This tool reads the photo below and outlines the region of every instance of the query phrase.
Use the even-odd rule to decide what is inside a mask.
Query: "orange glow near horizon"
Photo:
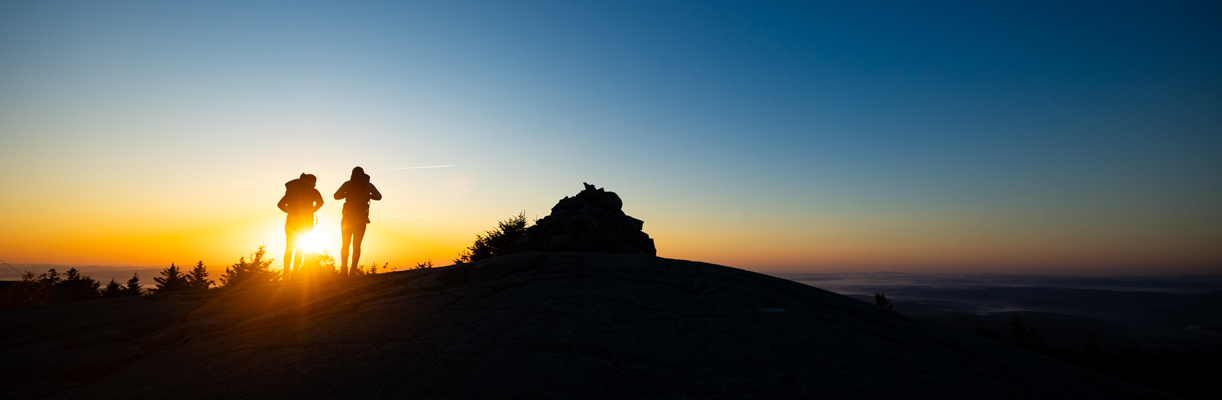
[[[927,211],[919,218],[885,209],[854,209],[843,206],[782,205],[791,209],[811,209],[806,214],[746,216],[751,209],[718,205],[717,199],[707,204],[693,204],[686,197],[627,186],[606,188],[622,195],[626,214],[646,221],[644,229],[655,241],[659,256],[712,263],[761,271],[869,271],[890,270],[932,272],[1147,273],[1216,273],[1222,252],[1215,244],[1216,228],[1208,219],[1173,226],[1150,223],[1119,229],[1106,220],[1055,225],[1005,214]],[[216,178],[230,186],[216,192],[247,193],[243,196],[199,196],[182,199],[164,193],[138,190],[126,197],[102,197],[89,204],[75,204],[65,195],[43,201],[7,199],[7,209],[23,211],[3,215],[4,230],[0,232],[0,257],[13,264],[152,266],[201,262],[219,271],[263,245],[277,268],[283,264],[285,215],[274,208],[275,201],[284,193],[282,184],[296,173],[282,172],[274,174],[257,174],[235,182]],[[373,177],[386,199],[373,203],[361,264],[386,263],[401,270],[428,259],[438,266],[447,265],[480,234],[495,227],[497,222],[524,210],[531,219],[545,216],[558,199],[580,191],[579,185],[559,183],[552,187],[516,191],[511,185],[486,188],[474,171],[434,169],[404,173],[374,170]],[[318,188],[327,201],[317,214],[318,222],[307,247],[339,258],[341,202],[329,199],[343,175],[320,173]],[[302,168],[307,171],[345,170],[340,164]],[[172,180],[169,192],[190,190],[193,186]]]
[[[933,229],[927,222],[895,220],[888,225],[873,221],[825,220],[817,223],[789,222],[756,226],[733,222],[702,220],[691,222],[685,215],[661,212],[666,206],[639,202],[624,193],[627,214],[646,220],[645,231],[654,239],[661,257],[693,260],[769,272],[833,271],[1014,272],[1078,274],[1119,273],[1210,273],[1222,257],[1210,244],[1209,235],[1154,238],[1120,231],[1104,234],[1062,229],[1057,231],[1012,225],[1010,232],[995,232],[974,228],[975,221]],[[0,231],[0,247],[7,262],[23,264],[162,266],[174,263],[187,265],[199,260],[219,271],[263,245],[279,269],[284,250],[283,215],[269,205],[280,193],[268,190],[260,202],[249,202],[261,211],[238,213],[236,220],[191,215],[170,217],[157,211],[126,219],[103,213],[86,218],[76,215],[56,220],[24,216],[6,217],[8,225],[29,228]],[[375,202],[363,249],[362,264],[387,263],[401,270],[428,259],[438,266],[447,265],[478,235],[515,212],[508,208],[473,212],[463,218],[446,217],[471,204],[440,196],[433,205],[412,205],[414,209],[442,208],[437,204],[457,203],[443,215],[412,218],[388,215],[395,204],[393,184],[380,186],[389,198],[385,205]],[[318,214],[318,225],[304,243],[309,251],[326,251],[338,260],[340,243],[339,212],[343,202],[329,201]],[[527,215],[543,217],[547,214],[527,209]],[[537,204],[555,203],[538,196]]]
[[[259,2],[224,4],[193,2],[153,7],[138,3],[9,1],[0,9],[0,259],[15,264],[160,267],[201,262],[219,270],[263,246],[276,267],[283,265],[285,214],[276,206],[290,180],[312,173],[324,202],[308,246],[339,258],[341,208],[333,195],[359,165],[385,198],[372,202],[361,261],[402,269],[427,261],[446,266],[479,236],[520,211],[533,221],[588,183],[620,195],[625,213],[642,221],[660,256],[761,271],[876,271],[1086,274],[1222,274],[1222,77],[1218,52],[1222,29],[1200,5],[1117,5],[1104,16],[923,5],[888,17],[866,8],[757,2],[705,7],[697,14],[663,1],[624,6],[579,1],[565,7],[494,2],[475,12],[461,5],[296,6]],[[955,16],[934,27],[927,20],[949,12]]]

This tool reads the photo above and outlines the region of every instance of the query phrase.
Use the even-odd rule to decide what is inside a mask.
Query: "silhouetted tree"
[[[76,301],[94,299],[100,297],[99,291],[100,283],[88,276],[82,274],[75,268],[71,268],[66,272],[65,277],[58,285],[68,290],[69,296],[69,301]]]
[[[1043,354],[1052,354],[1053,350],[1046,338],[1038,333],[1033,325],[1026,324],[1016,311],[1015,316],[1007,326],[1007,332],[1010,336],[1015,346],[1031,351]]]
[[[885,308],[889,310],[892,309],[892,303],[886,299],[885,295],[881,293],[876,293],[875,298],[876,304],[881,307]]]
[[[523,236],[528,227],[524,211],[523,212],[504,221],[500,221],[497,228],[482,235],[478,235],[474,243],[454,260],[455,263],[467,263],[511,253],[517,251],[514,246],[519,238]]]
[[[430,258],[429,260],[428,260],[424,262],[417,262],[413,267],[409,268],[415,270],[424,269],[429,269],[434,268],[434,266]]]
[[[338,275],[339,271],[336,265],[334,257],[329,255],[329,253],[325,250],[318,253],[307,253],[302,257],[303,261],[299,267],[299,272],[294,272],[292,280],[304,277],[323,278],[332,278]]]
[[[258,283],[275,281],[279,279],[279,272],[270,270],[269,266],[275,259],[264,259],[266,251],[265,246],[260,245],[256,251],[250,254],[251,259],[248,263],[244,256],[240,258],[239,262],[227,267],[225,272],[220,278],[222,284],[228,286],[242,284],[248,282],[253,282]]]
[[[52,268],[45,273],[41,275],[37,278],[46,285],[56,285],[62,281],[56,269]]]
[[[134,272],[133,277],[128,280],[123,290],[125,296],[132,297],[141,296],[143,293],[142,287],[139,283],[138,272]]]
[[[367,268],[362,265],[353,268],[352,273],[354,275],[369,275],[376,274],[380,273],[379,270],[380,268],[382,273],[392,271],[393,269],[389,267],[389,263],[385,263],[379,267],[379,265],[373,262],[370,267]]]
[[[112,278],[110,281],[102,291],[101,294],[103,298],[117,298],[126,296],[122,285],[117,282]]]
[[[1155,388],[1190,399],[1214,399],[1219,397],[1219,391],[1215,383],[1216,377],[1222,373],[1222,345],[1216,347],[1212,350],[1181,350],[1177,351],[1165,350],[1153,354],[1142,350],[1141,346],[1136,343],[1120,347],[1118,352],[1113,352],[1101,347],[1093,334],[1087,334],[1085,352],[1077,346],[1057,349],[1051,355],[1056,358],[1121,379]]]
[[[998,332],[992,329],[986,327],[980,326],[972,332],[976,335],[998,341],[1003,341],[1002,335]]]
[[[54,302],[51,293],[50,285],[44,283],[41,277],[36,277],[33,272],[27,271],[22,274],[21,281],[16,282],[4,290],[2,299],[0,297],[0,308],[28,306],[50,304]]]
[[[163,276],[154,278],[156,287],[149,291],[158,294],[186,290],[190,288],[185,276],[181,274],[178,267],[173,263],[168,267],[159,273]]]
[[[1045,337],[1038,334],[1034,326],[1035,325],[1028,325],[1028,332],[1027,336],[1029,340],[1029,346],[1027,349],[1041,354],[1052,354],[1053,350]]]
[[[201,259],[185,278],[188,288],[195,290],[204,290],[208,289],[214,284],[213,280],[208,279],[209,274],[202,260]]]
[[[1086,336],[1085,355],[1088,357],[1095,358],[1104,353],[1095,336],[1091,333],[1087,333]]]
[[[1015,312],[1014,317],[1006,328],[1008,333],[1011,338],[1014,345],[1021,348],[1027,348],[1029,345],[1029,340],[1027,327],[1017,312]]]

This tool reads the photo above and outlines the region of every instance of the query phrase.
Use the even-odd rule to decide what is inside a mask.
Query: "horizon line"
[[[449,165],[441,165],[425,166],[407,167],[403,167],[389,168],[385,170],[397,170],[420,169],[441,168],[450,167],[454,167],[458,165],[451,164]]]

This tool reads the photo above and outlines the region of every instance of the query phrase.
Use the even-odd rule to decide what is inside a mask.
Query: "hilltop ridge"
[[[297,281],[178,294],[1,310],[3,373],[14,382],[0,390],[3,397],[113,397],[258,398],[262,397],[575,398],[1170,398],[1164,394],[965,333],[954,331],[807,285],[729,267],[636,254],[527,252],[447,267],[365,276],[333,282]]]

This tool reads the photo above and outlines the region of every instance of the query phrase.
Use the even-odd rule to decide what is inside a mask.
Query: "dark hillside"
[[[215,290],[199,294],[173,294],[1,310],[0,356],[4,357],[2,397],[107,398],[364,398],[387,397],[455,399],[718,398],[1162,398],[1166,395],[970,334],[934,325],[804,284],[727,267],[634,254],[570,253],[520,253],[471,264],[359,277],[327,285],[306,281]]]

